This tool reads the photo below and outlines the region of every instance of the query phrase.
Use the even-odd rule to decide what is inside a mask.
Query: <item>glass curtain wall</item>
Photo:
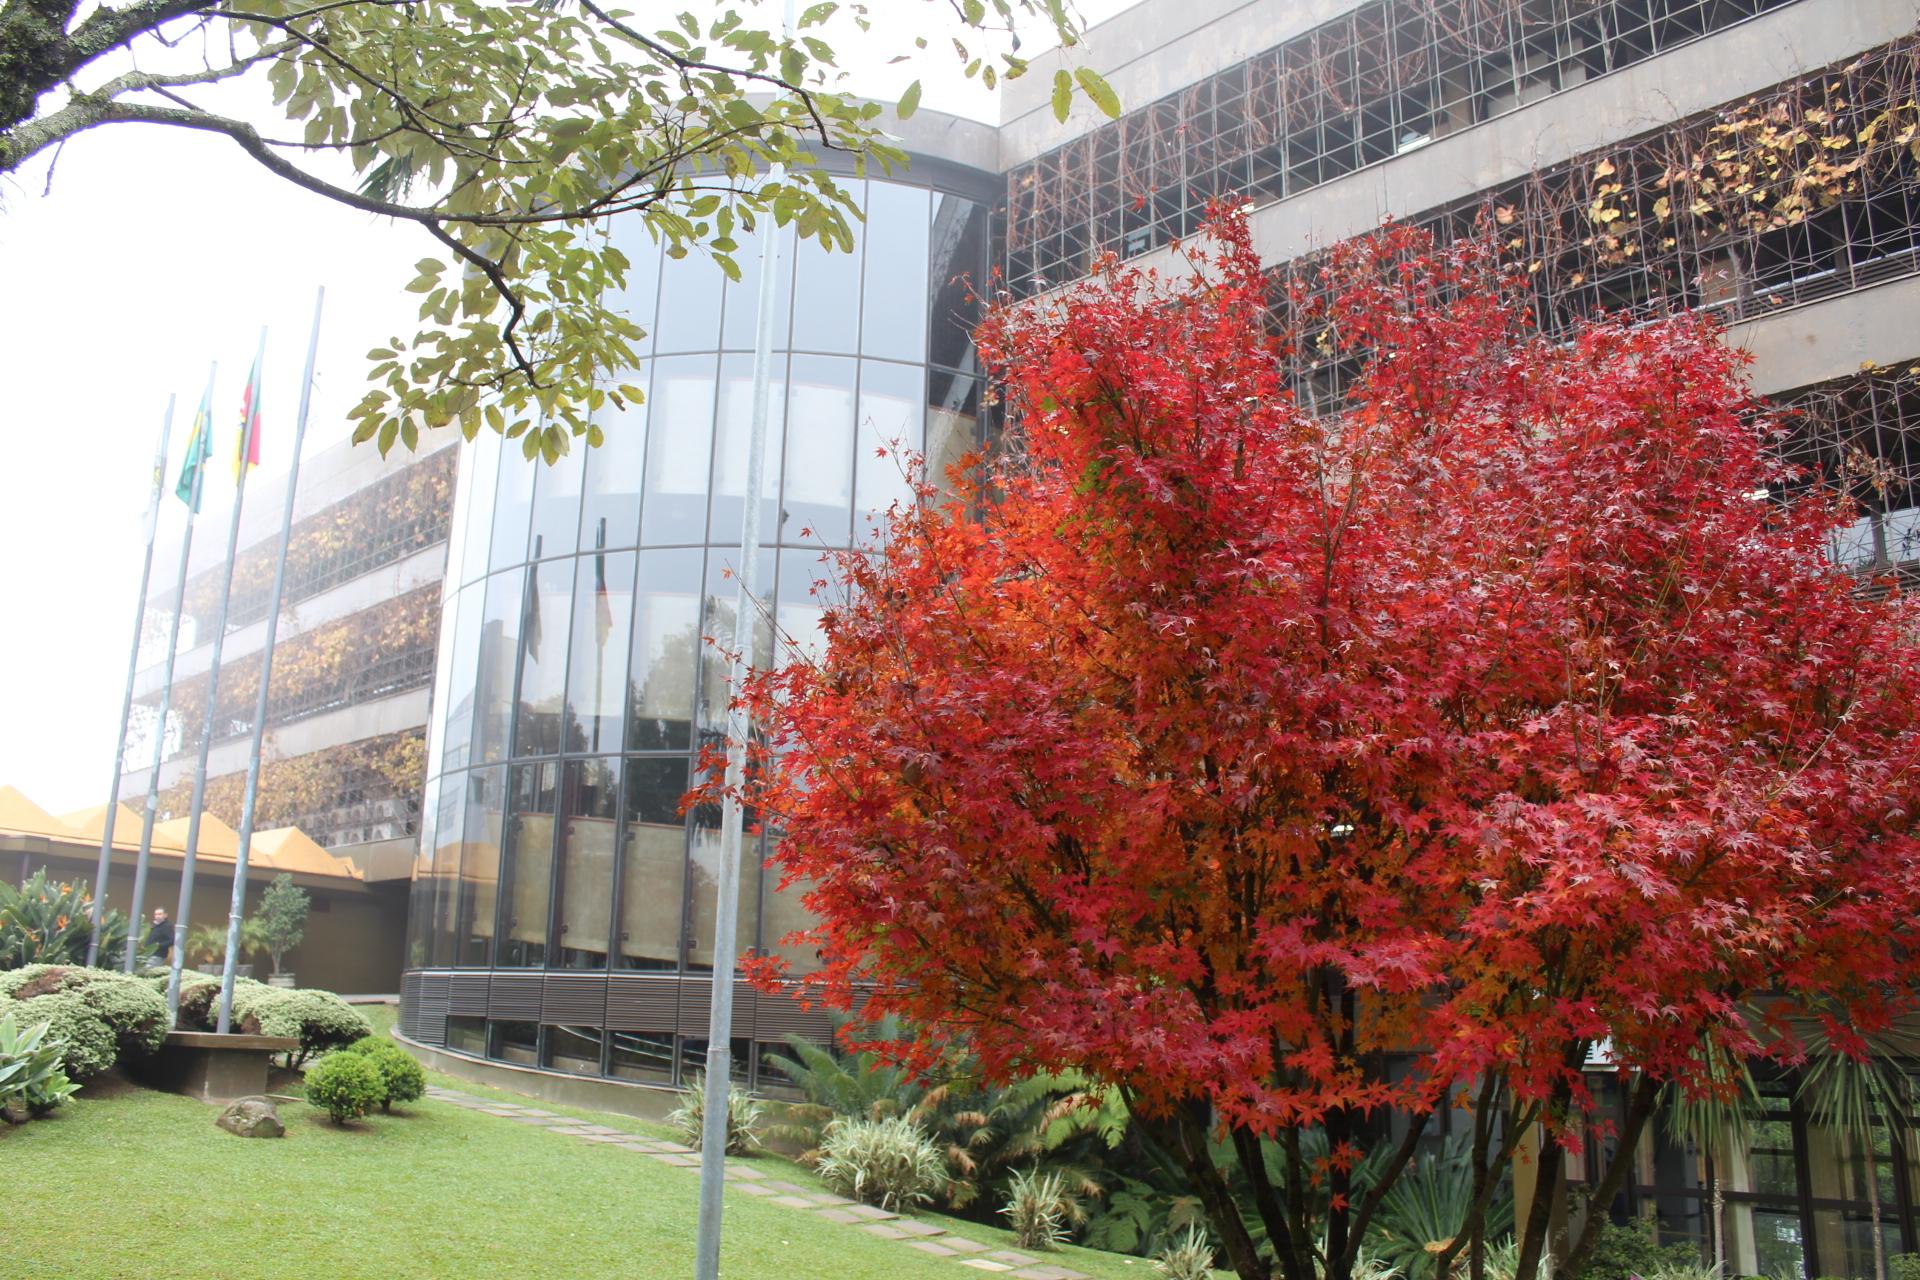
[[[515,443],[488,436],[464,449],[455,548],[449,564],[427,805],[433,834],[414,887],[409,953],[414,970],[446,970],[464,997],[447,1019],[449,1047],[555,1070],[669,1084],[698,1063],[705,1041],[684,1035],[693,1001],[704,1009],[721,843],[717,811],[682,807],[701,749],[723,740],[726,691],[723,649],[740,629],[734,598],[751,407],[760,263],[750,250],[735,284],[702,257],[668,260],[637,225],[616,224],[607,232],[633,264],[618,301],[648,333],[638,366],[607,381],[641,387],[647,399],[604,414],[605,444],[548,468],[526,461]],[[776,285],[775,343],[753,654],[758,665],[791,659],[775,649],[776,624],[804,652],[817,648],[822,601],[812,593],[823,549],[873,544],[878,514],[912,496],[903,455],[923,455],[933,477],[987,442],[972,334],[989,260],[989,180],[964,195],[929,184],[844,180],[867,214],[850,255],[783,236]],[[740,947],[780,955],[803,972],[818,958],[784,940],[807,922],[797,886],[783,890],[758,841],[743,851]],[[598,1025],[593,981],[666,982],[680,1004],[674,1033]],[[761,1054],[743,1041],[738,1061],[751,1070]]]

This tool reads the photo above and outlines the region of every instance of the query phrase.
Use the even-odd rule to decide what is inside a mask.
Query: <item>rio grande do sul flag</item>
[[[234,475],[237,481],[245,468],[259,465],[260,459],[260,426],[261,376],[260,361],[257,356],[243,394],[240,417],[240,429],[236,444],[233,466]]]
[[[210,373],[208,385],[194,417],[174,492],[176,496],[196,514],[200,509],[200,486],[196,483],[205,464],[211,455],[211,424],[213,379]]]

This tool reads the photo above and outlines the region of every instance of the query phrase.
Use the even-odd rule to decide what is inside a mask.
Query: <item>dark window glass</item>
[[[722,345],[727,350],[752,350],[756,347],[760,277],[760,236],[758,230],[741,234],[741,250],[735,255],[742,272],[739,283],[728,282],[725,288],[725,311]],[[777,350],[788,345],[795,243],[794,229],[791,225],[774,231],[778,252],[773,310],[775,321],[771,347]]]
[[[700,650],[700,592],[702,553],[695,548],[640,552],[638,560],[629,693],[630,707],[626,745],[629,750],[685,749],[690,745],[694,703],[694,678]]]
[[[741,533],[753,404],[753,357],[729,355],[721,358],[720,391],[709,535],[711,542],[738,542]],[[779,514],[781,440],[784,428],[786,357],[774,356],[771,363],[766,444],[762,468],[761,540],[770,542],[789,531]]]
[[[541,1065],[549,1069],[576,1074],[599,1075],[603,1032],[599,1027],[549,1024],[545,1028]]]
[[[551,754],[560,750],[562,709],[573,583],[571,563],[530,564],[525,571],[526,591],[521,625],[521,664],[513,750],[516,756]]]
[[[614,849],[619,798],[616,766],[609,760],[566,761],[561,805],[562,819],[556,968],[597,969],[607,967],[607,936],[613,910]]]
[[[589,448],[584,438],[571,440],[570,451],[553,463],[535,461],[535,490],[533,503],[531,557],[537,559],[572,554],[576,548],[580,515],[583,469]]]
[[[707,566],[707,592],[701,636],[714,642],[700,645],[701,692],[700,723],[703,732],[724,732],[728,701],[728,652],[733,646],[735,633],[734,620],[739,584],[731,572],[738,559],[738,549],[715,548]],[[774,599],[774,551],[766,548],[759,557],[753,593],[756,628],[754,651],[749,657],[750,664],[761,670],[771,665],[773,657],[773,630],[765,603]]]
[[[653,1083],[668,1084],[673,1081],[674,1037],[669,1034],[610,1031],[609,1074],[616,1077]]]
[[[933,199],[929,254],[930,296],[930,327],[928,359],[931,363],[969,370],[976,365],[971,333],[980,318],[976,289],[985,287],[984,270],[987,256],[988,210],[985,205],[958,197],[935,193]]]
[[[488,564],[492,569],[519,565],[527,559],[533,489],[537,475],[536,468],[542,464],[524,457],[520,440],[509,440],[502,443],[500,471],[494,498],[492,531]]]
[[[663,263],[658,319],[655,329],[654,350],[663,353],[717,350],[725,274],[707,254],[694,251],[679,259],[666,258]]]
[[[575,606],[566,704],[565,749],[570,752],[617,752],[621,747],[633,606],[632,593],[636,562],[633,552],[597,552],[579,557],[574,587]]]
[[[642,545],[698,544],[704,540],[717,366],[715,356],[658,359],[653,371],[642,523]]]
[[[817,237],[807,237],[796,247],[795,325],[792,342],[793,350],[854,354],[857,350],[861,288],[861,243],[864,227],[857,219],[848,218],[854,246],[851,252],[824,249]],[[865,182],[842,182],[842,188],[857,205],[865,206]]]
[[[684,1084],[704,1077],[707,1060],[708,1040],[683,1038],[681,1042],[681,1077]],[[732,1040],[729,1044],[729,1079],[734,1083],[744,1087],[748,1082],[752,1048],[751,1042],[746,1040]]]
[[[858,415],[856,496],[857,522],[863,536],[872,518],[896,501],[907,503],[913,497],[901,451],[918,454],[923,448],[923,425],[927,415],[925,376],[919,367],[863,360]],[[927,457],[930,471],[945,460]]]
[[[446,1023],[446,1048],[453,1051],[482,1057],[485,1053],[486,1023],[485,1018],[466,1016],[450,1016]]]
[[[805,1068],[797,1051],[788,1043],[763,1042],[757,1045],[756,1059],[759,1075],[756,1091],[760,1095],[798,1101],[806,1097],[793,1078],[780,1069],[780,1064],[789,1064],[797,1070]]]
[[[848,542],[853,496],[855,384],[858,363],[850,359],[816,356],[795,356],[793,363],[785,483],[779,541],[783,543],[820,543],[842,547]]]
[[[621,849],[619,968],[671,971],[678,968],[683,906],[683,884],[686,856],[686,824],[678,806],[687,788],[687,765],[684,757],[629,759],[626,765],[624,832]]]
[[[505,781],[503,767],[475,770],[465,776],[467,798],[461,855],[458,906],[455,922],[456,965],[482,967],[492,963],[492,949],[496,920]]]
[[[501,967],[538,967],[546,964],[553,858],[555,807],[559,768],[555,761],[513,767],[510,771],[511,792],[501,875],[503,937],[495,963]]]
[[[496,1020],[488,1024],[488,1057],[498,1060],[532,1066],[538,1063],[539,1024]]]
[[[602,545],[612,549],[636,546],[646,445],[648,404],[626,401],[620,407],[608,402],[594,417],[603,432],[603,444],[586,451],[584,497],[580,536],[581,549]],[[647,373],[642,369],[626,380],[644,392],[647,385]]]
[[[476,763],[490,763],[506,757],[513,706],[515,664],[518,653],[525,570],[511,570],[490,576],[485,582],[485,604],[481,624],[474,681],[474,744],[471,756]]]

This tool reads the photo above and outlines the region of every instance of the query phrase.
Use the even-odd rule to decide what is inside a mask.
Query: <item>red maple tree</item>
[[[1470,1108],[1478,1205],[1437,1261],[1442,1276],[1464,1248],[1479,1274],[1485,1206],[1507,1174],[1534,1180],[1520,1275],[1540,1256],[1564,1159],[1524,1160],[1527,1133],[1571,1149],[1602,1128],[1587,1083],[1594,1060],[1614,1062],[1629,1105],[1595,1203],[1612,1200],[1663,1082],[1711,1092],[1725,1053],[1794,1060],[1806,1018],[1851,1044],[1915,1005],[1920,679],[1904,605],[1834,571],[1824,553],[1841,509],[1775,464],[1735,355],[1707,319],[1595,320],[1568,339],[1543,339],[1492,257],[1392,227],[1338,251],[1298,333],[1269,333],[1267,288],[1241,216],[1224,213],[1175,279],[1116,266],[1043,305],[997,310],[979,336],[1018,427],[1019,449],[957,495],[890,512],[883,556],[833,555],[825,656],[761,676],[746,694],[773,750],[754,797],[784,833],[777,859],[820,922],[807,938],[826,958],[806,982],[828,1003],[906,1019],[922,1065],[963,1037],[991,1077],[1073,1068],[1120,1089],[1148,1134],[1181,1162],[1239,1276],[1346,1280],[1383,1197],[1444,1109]],[[1283,385],[1282,356],[1302,349],[1361,368],[1339,412],[1311,413]],[[1553,1274],[1578,1274],[1603,1215],[1595,1214]],[[1226,1163],[1234,1163],[1266,1244],[1237,1209]],[[1356,1160],[1386,1144],[1365,1187],[1351,1181]],[[1390,1144],[1389,1110],[1410,1118]]]

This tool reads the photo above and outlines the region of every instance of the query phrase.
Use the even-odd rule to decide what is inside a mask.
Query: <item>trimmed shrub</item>
[[[80,1082],[110,1068],[122,1057],[151,1053],[163,1043],[168,1027],[164,999],[145,981],[108,970],[38,964],[0,976],[0,995],[15,1002],[22,1026],[44,1021],[51,1025],[50,1037],[62,1043],[66,1075]]]
[[[1696,1266],[1700,1260],[1695,1245],[1683,1242],[1663,1246],[1657,1243],[1650,1222],[1635,1221],[1626,1225],[1602,1223],[1594,1250],[1582,1274],[1582,1280],[1634,1280],[1663,1270]]]
[[[1085,1214],[1078,1200],[1068,1192],[1065,1179],[1059,1172],[1041,1173],[1037,1170],[1022,1170],[1010,1179],[1007,1204],[1001,1210],[1021,1247],[1042,1250],[1053,1249],[1067,1241],[1074,1226],[1085,1221]]]
[[[326,1111],[336,1125],[362,1117],[383,1100],[384,1090],[379,1071],[366,1056],[350,1052],[332,1052],[322,1058],[305,1073],[306,1096],[309,1103]]]
[[[62,1044],[49,1036],[49,1025],[44,1023],[20,1027],[10,1010],[5,1016],[0,1016],[0,1116],[11,1118],[9,1108],[16,1103],[23,1105],[31,1116],[45,1115],[66,1100],[77,1088],[62,1069]]]
[[[764,1104],[739,1088],[730,1086],[728,1093],[728,1111],[726,1129],[726,1155],[750,1155],[760,1148],[759,1132],[766,1116]],[[704,1128],[704,1078],[698,1078],[680,1092],[681,1105],[668,1115],[667,1121],[680,1129],[690,1145],[700,1150]]]
[[[282,989],[249,980],[236,981],[233,1006],[234,1026],[249,1033],[298,1038],[301,1046],[290,1065],[298,1066],[310,1057],[347,1046],[372,1033],[372,1027],[365,1017],[331,992],[308,989]]]
[[[905,1212],[930,1201],[947,1180],[941,1152],[920,1128],[902,1117],[874,1120],[842,1119],[829,1126],[823,1139],[816,1169],[829,1190],[895,1212]]]
[[[390,1111],[393,1103],[417,1100],[424,1096],[425,1084],[424,1070],[414,1058],[393,1041],[370,1034],[354,1042],[342,1051],[360,1055],[373,1064],[381,1078],[383,1094],[380,1106],[383,1112]]]
[[[1155,1273],[1166,1280],[1211,1280],[1215,1253],[1204,1230],[1190,1226],[1180,1240],[1164,1249],[1154,1258]]]

